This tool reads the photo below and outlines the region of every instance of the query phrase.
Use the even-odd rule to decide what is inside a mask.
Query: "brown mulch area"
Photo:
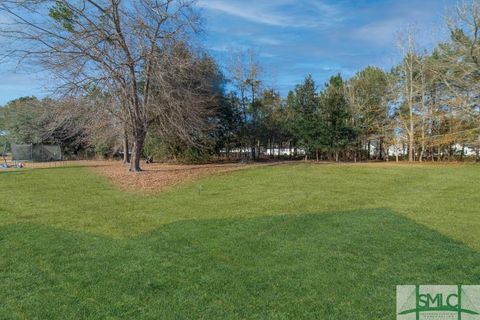
[[[251,167],[252,165],[234,163],[224,164],[188,165],[166,164],[159,163],[149,164],[142,163],[142,172],[138,173],[132,173],[128,171],[128,166],[123,165],[121,162],[105,161],[90,167],[96,172],[106,177],[110,181],[121,188],[131,191],[150,192],[158,192],[183,182],[191,181],[214,174],[229,172]]]
[[[300,164],[305,163],[302,161],[288,161],[247,163],[219,163],[199,165],[164,164],[160,163],[148,164],[142,163],[143,172],[139,173],[132,173],[128,171],[128,166],[124,166],[120,161],[89,161],[85,163],[96,172],[106,177],[109,181],[123,189],[129,191],[151,193],[162,191],[183,182],[193,181],[210,175],[226,173],[253,167],[286,164]],[[412,166],[412,164],[391,162],[385,163],[370,163],[374,166],[404,165],[403,164]],[[339,164],[332,162],[308,162],[312,164]],[[427,165],[422,163],[418,165]],[[450,165],[456,165],[451,162]]]
[[[159,163],[148,164],[142,163],[142,172],[138,173],[129,172],[129,166],[124,164],[120,161],[95,161],[68,161],[44,163],[25,163],[25,167],[38,169],[71,166],[83,166],[88,168],[98,174],[105,177],[113,184],[125,190],[134,192],[153,193],[165,190],[180,183],[191,181],[211,175],[230,172],[266,164],[226,163],[220,163],[196,165],[165,164]],[[15,170],[13,168],[5,170]]]
[[[38,169],[71,166],[79,166],[86,167],[98,174],[107,178],[113,184],[127,191],[150,193],[159,192],[183,182],[191,181],[211,175],[216,174],[230,172],[252,167],[259,164],[227,163],[223,163],[195,165],[165,164],[159,163],[147,164],[143,162],[141,165],[143,171],[139,173],[135,173],[129,172],[129,165],[125,165],[120,161],[109,161],[95,160],[93,161],[70,161],[39,163],[24,163],[26,168],[31,168]],[[15,170],[15,168],[3,169],[1,171],[10,170]],[[8,165],[14,165],[11,161]]]
[[[50,168],[68,166],[84,166],[105,177],[113,184],[125,190],[134,192],[153,193],[163,191],[180,183],[191,181],[211,175],[225,173],[253,167],[286,163],[295,164],[303,163],[303,161],[295,162],[276,162],[252,163],[248,164],[242,163],[219,163],[199,165],[164,164],[160,163],[148,164],[142,163],[142,167],[143,171],[139,173],[132,173],[127,169],[130,167],[124,165],[119,161],[66,161],[64,162],[38,163],[25,163],[27,168]],[[399,163],[391,162],[389,163],[370,163],[368,164],[378,166],[399,165],[413,165],[402,162]],[[440,165],[456,165],[453,163],[434,163]],[[327,164],[330,162],[321,162],[317,164]],[[0,171],[11,170],[15,169],[2,169]],[[418,166],[423,164],[416,163]],[[308,162],[312,164],[317,162]]]

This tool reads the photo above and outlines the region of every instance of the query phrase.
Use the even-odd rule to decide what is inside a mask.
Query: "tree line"
[[[457,6],[455,18],[447,21],[450,37],[430,50],[421,50],[416,43],[413,30],[406,30],[397,42],[403,59],[389,71],[371,65],[347,80],[336,74],[320,87],[310,74],[283,98],[276,88],[267,87],[262,67],[253,51],[232,53],[228,67],[222,70],[211,56],[195,44],[201,20],[193,2],[169,0],[162,2],[150,0],[128,1],[124,0],[28,1],[6,1],[0,3],[0,11],[9,14],[13,21],[6,30],[0,31],[3,37],[14,40],[4,56],[33,62],[55,75],[61,85],[57,89],[62,95],[41,100],[31,97],[9,102],[0,112],[0,132],[14,143],[59,143],[68,154],[76,156],[90,152],[107,156],[121,154],[133,172],[140,170],[140,158],[195,162],[228,159],[257,160],[267,158],[299,158],[336,161],[396,160],[421,161],[443,161],[473,158],[480,162],[480,112],[478,83],[480,79],[480,2],[475,0]]]

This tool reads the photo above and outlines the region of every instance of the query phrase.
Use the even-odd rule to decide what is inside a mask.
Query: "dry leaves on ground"
[[[106,177],[109,181],[122,188],[130,191],[153,192],[157,192],[178,184],[184,182],[191,181],[214,174],[229,172],[251,167],[253,165],[239,164],[216,164],[194,165],[158,164],[142,164],[142,172],[138,173],[132,173],[128,171],[128,166],[123,165],[121,162],[106,161],[97,163],[89,166],[96,172]]]

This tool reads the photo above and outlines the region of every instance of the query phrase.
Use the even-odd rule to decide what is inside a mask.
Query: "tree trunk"
[[[423,158],[425,153],[426,146],[425,148],[425,127],[423,123],[422,124],[422,136],[421,149],[419,157],[419,162],[423,162]]]
[[[408,145],[408,160],[409,162],[413,162],[414,160],[414,143],[413,128],[412,131],[408,134],[409,138]],[[413,125],[413,122],[412,123]]]
[[[384,144],[383,137],[380,137],[379,142],[379,160],[384,160]]]
[[[145,140],[145,133],[141,130],[136,129],[134,133],[134,140],[132,152],[132,156],[130,170],[132,172],[139,172],[141,171],[140,162],[143,150],[143,148]]]
[[[372,141],[368,140],[368,147],[367,151],[368,149],[367,153],[368,151],[368,157],[367,155],[368,160],[371,160],[371,142]]]
[[[414,92],[413,87],[413,68],[411,64],[410,66],[408,75],[409,75],[408,101],[409,115],[409,120],[408,139],[409,137],[408,146],[408,156],[409,162],[413,162],[414,160],[414,128],[413,105],[413,96]]]
[[[260,140],[257,140],[257,159],[260,160],[261,156],[261,149]]]
[[[419,162],[423,162],[423,159],[425,151],[425,150],[423,143],[421,149],[420,154],[418,160]]]
[[[275,159],[275,141],[276,140],[272,139],[270,141],[270,153],[271,151],[270,156],[271,158]]]
[[[128,132],[126,128],[125,128],[124,132],[123,147],[123,153],[124,151],[123,158],[123,163],[125,164],[130,163],[130,156],[129,145]]]

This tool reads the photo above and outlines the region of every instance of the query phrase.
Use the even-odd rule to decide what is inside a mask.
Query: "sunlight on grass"
[[[310,318],[333,319],[392,319],[395,311],[395,285],[409,283],[451,283],[476,284],[480,282],[479,184],[479,166],[326,165],[305,165],[301,164],[257,168],[209,178],[175,187],[167,193],[145,196],[123,192],[85,168],[63,168],[19,171],[0,173],[0,318],[85,319],[123,318],[148,319],[200,318],[211,319],[291,319]]]
[[[480,226],[480,167],[473,165],[455,166],[347,165],[285,165],[246,170],[226,175],[216,176],[177,187],[163,194],[147,196],[122,192],[85,168],[57,168],[6,173],[1,174],[2,182],[0,212],[4,212],[0,224],[27,222],[121,238],[138,236],[165,224],[183,220],[237,217],[250,217],[270,215],[316,213],[381,208],[388,208],[437,230],[444,234],[463,241],[476,249],[480,249],[480,234],[477,230]],[[200,184],[203,191],[197,191]]]

